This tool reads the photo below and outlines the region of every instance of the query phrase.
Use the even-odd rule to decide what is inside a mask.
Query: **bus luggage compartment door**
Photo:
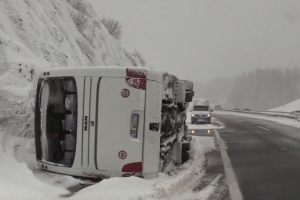
[[[102,77],[98,85],[97,104],[96,108],[97,112],[96,123],[97,121],[96,133],[95,154],[96,168],[100,170],[111,171],[111,177],[123,175],[121,172],[142,172],[143,148],[144,113],[145,99],[145,90],[133,88],[127,85],[125,78],[114,78]]]

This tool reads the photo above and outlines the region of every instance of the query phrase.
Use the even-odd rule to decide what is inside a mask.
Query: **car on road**
[[[210,124],[211,122],[211,112],[213,112],[213,111],[210,107],[209,101],[205,99],[195,99],[193,102],[193,104],[191,116],[191,123],[194,124],[202,124],[200,123]]]

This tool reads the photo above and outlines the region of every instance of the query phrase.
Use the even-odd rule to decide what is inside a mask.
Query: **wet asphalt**
[[[269,121],[259,119],[243,117],[231,115],[215,115],[213,116],[224,123],[226,127],[218,131],[222,139],[225,143],[227,147],[227,151],[233,168],[234,173],[244,200],[300,200],[300,129],[290,126],[284,125]],[[217,164],[207,167],[207,173],[218,173],[222,174],[222,170],[220,166],[221,161],[221,157],[213,154],[207,155],[208,163],[212,162]]]

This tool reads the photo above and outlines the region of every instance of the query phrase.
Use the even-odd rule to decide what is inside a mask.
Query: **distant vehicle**
[[[113,177],[121,177],[136,176],[148,179],[155,178],[161,172],[170,161],[175,164],[181,164],[189,160],[189,155],[191,137],[188,133],[188,128],[186,124],[186,113],[189,103],[194,99],[193,82],[179,79],[175,76],[165,72],[147,68],[129,67],[85,67],[50,69],[39,74],[35,104],[35,143],[37,164],[41,169],[56,173],[91,179],[101,179]]]
[[[243,111],[252,111],[248,108],[244,108]]]
[[[221,104],[216,104],[214,109],[217,110],[222,110],[222,108]]]
[[[238,108],[234,108],[234,110],[238,110],[237,111],[241,109]]]
[[[208,100],[202,99],[197,99],[193,101],[193,105],[191,117],[191,123],[194,124],[206,123],[210,124],[211,122],[211,114],[212,110],[210,109],[210,105]]]

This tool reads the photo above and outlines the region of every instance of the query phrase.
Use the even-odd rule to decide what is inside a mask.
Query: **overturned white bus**
[[[35,132],[36,154],[37,161],[40,168],[51,172],[70,175],[76,177],[99,179],[114,177],[139,176],[146,178],[155,178],[169,159],[178,164],[182,163],[189,159],[190,138],[187,134],[186,117],[186,110],[194,95],[192,82],[179,80],[174,76],[162,71],[146,68],[131,67],[127,68],[121,67],[83,67],[81,68],[69,68],[51,69],[40,74],[38,80],[35,104]]]

